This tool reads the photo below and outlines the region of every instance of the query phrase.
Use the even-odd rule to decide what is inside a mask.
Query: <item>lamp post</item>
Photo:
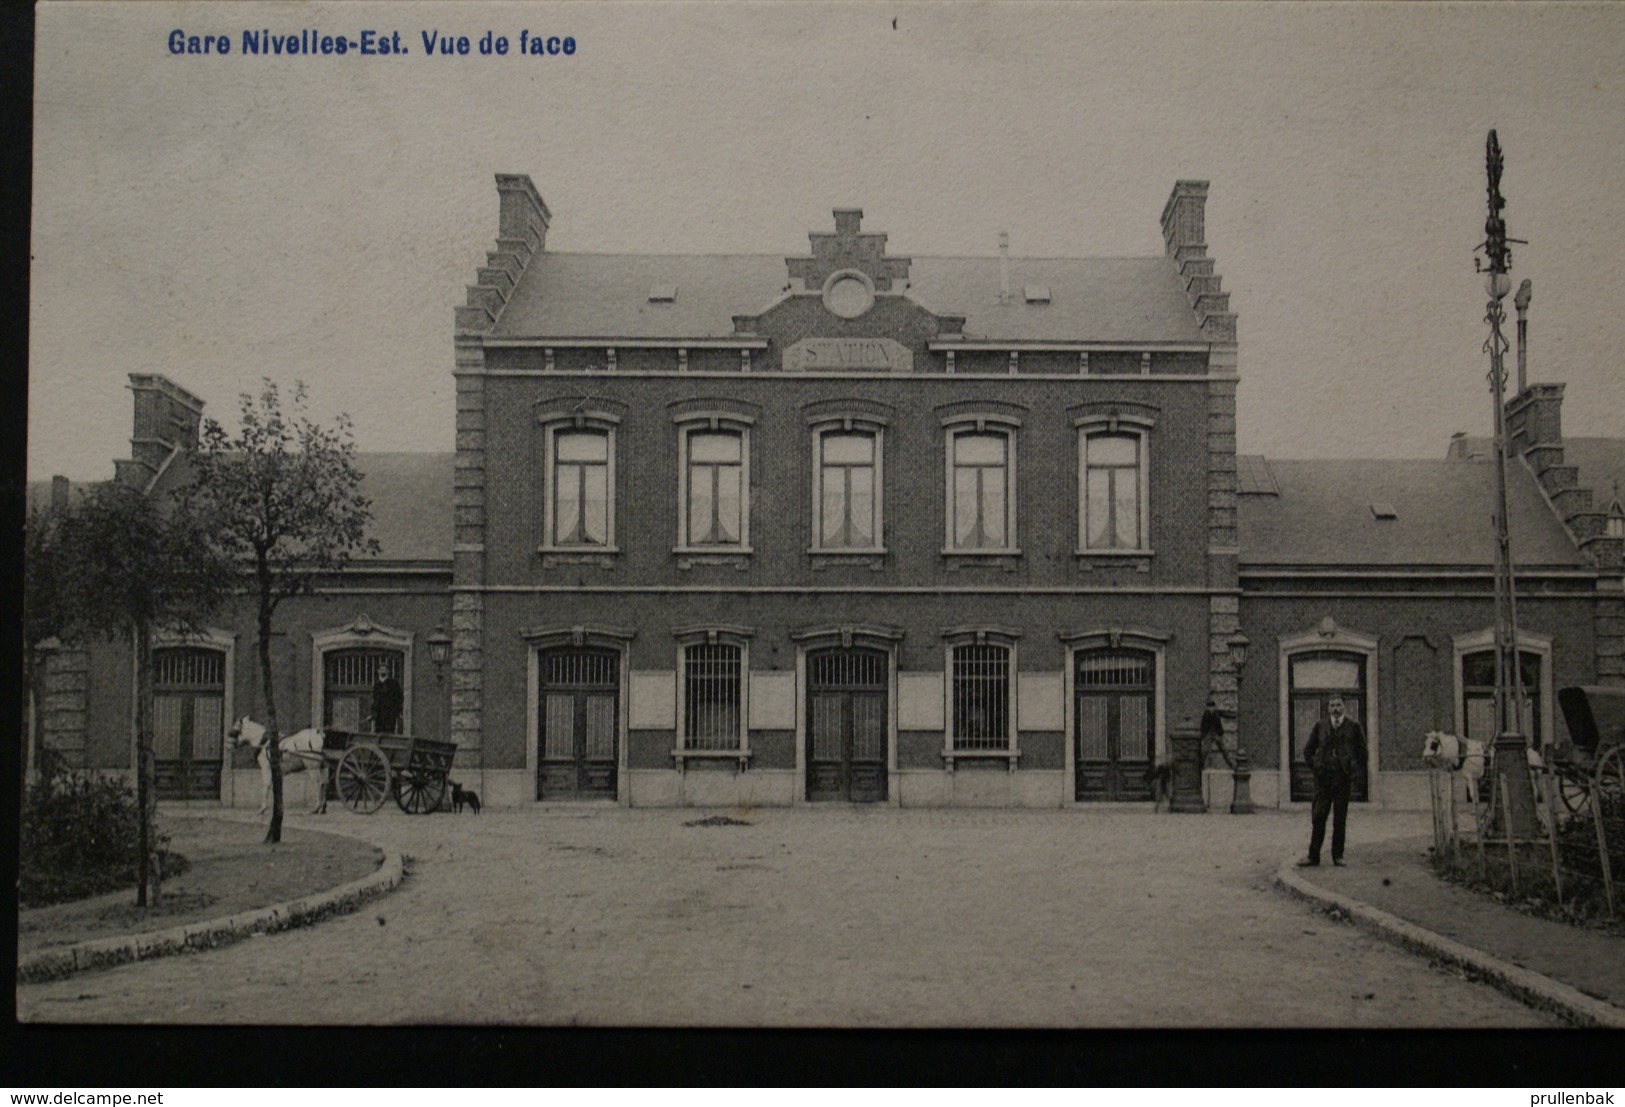
[[[1503,159],[1495,130],[1490,130],[1486,143],[1489,211],[1483,248],[1488,260],[1484,283],[1488,299],[1485,318],[1491,331],[1483,349],[1490,354],[1489,380],[1493,411],[1496,494],[1495,529],[1495,590],[1497,663],[1495,689],[1497,736],[1495,740],[1495,787],[1504,789],[1506,819],[1502,820],[1498,809],[1492,817],[1507,824],[1501,828],[1511,842],[1517,838],[1533,836],[1536,825],[1535,805],[1524,740],[1521,663],[1519,655],[1514,571],[1510,549],[1506,455],[1508,449],[1504,397],[1506,378],[1504,355],[1510,347],[1500,328],[1507,317],[1502,302],[1511,291],[1510,269],[1511,251],[1505,223],[1500,214],[1506,203],[1499,189]]]
[[[1236,681],[1237,706],[1236,721],[1236,749],[1232,769],[1233,786],[1230,813],[1234,815],[1249,814],[1255,811],[1250,795],[1250,770],[1247,754],[1241,742],[1241,698],[1242,674],[1248,655],[1250,640],[1240,630],[1227,641],[1229,654]]]

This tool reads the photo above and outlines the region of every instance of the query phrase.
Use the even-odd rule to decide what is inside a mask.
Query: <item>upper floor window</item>
[[[544,423],[544,464],[543,549],[568,549],[612,552],[615,547],[616,428],[613,416],[585,416],[574,412]]]
[[[882,514],[883,432],[876,428],[826,429],[814,435],[814,461],[815,547],[822,551],[874,551],[882,546]]]
[[[1086,431],[1080,437],[1080,548],[1087,551],[1134,551],[1148,548],[1146,529],[1146,436],[1137,430]]]
[[[947,552],[984,553],[1014,552],[1016,546],[1015,477],[1016,423],[1012,420],[994,422],[980,416],[949,423],[946,436],[947,492]]]
[[[609,433],[601,431],[569,431],[555,436],[553,519],[554,544],[564,546],[607,546],[609,541]]]
[[[691,412],[679,417],[679,529],[677,545],[680,550],[721,550],[733,552],[749,552],[750,423],[749,416],[708,412]]]

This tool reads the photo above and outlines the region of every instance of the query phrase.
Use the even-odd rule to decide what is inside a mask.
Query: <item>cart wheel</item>
[[[1582,816],[1588,813],[1591,794],[1586,780],[1560,771],[1557,775],[1559,791],[1559,798],[1568,813],[1575,816]]]
[[[355,813],[372,814],[381,807],[391,792],[389,763],[375,747],[357,744],[346,751],[337,765],[336,781],[339,797],[346,807]]]
[[[422,770],[408,769],[398,776],[396,784],[396,801],[402,810],[411,814],[427,814],[438,808],[446,790],[446,776]]]
[[[1625,816],[1625,746],[1615,745],[1598,762],[1595,776],[1601,807],[1599,815],[1616,819]]]

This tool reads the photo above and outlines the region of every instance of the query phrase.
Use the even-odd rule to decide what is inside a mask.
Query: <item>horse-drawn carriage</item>
[[[1561,799],[1570,812],[1581,815],[1597,797],[1607,812],[1617,815],[1625,813],[1625,687],[1577,686],[1560,689],[1556,695],[1568,728],[1571,745],[1551,747],[1550,765],[1556,776]]]
[[[310,728],[290,735],[278,742],[285,773],[305,769],[320,773],[316,811],[325,811],[329,780],[343,805],[355,813],[374,814],[391,796],[405,813],[426,814],[439,808],[445,795],[456,748],[456,743],[411,736]],[[231,739],[256,750],[264,781],[265,797],[261,810],[270,804],[271,776],[265,749],[265,728],[245,717],[231,730]]]

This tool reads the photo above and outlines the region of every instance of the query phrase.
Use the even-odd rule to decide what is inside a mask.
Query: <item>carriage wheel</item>
[[[1595,775],[1601,807],[1600,815],[1617,819],[1625,815],[1625,746],[1615,745],[1598,762]]]
[[[1582,816],[1588,813],[1591,793],[1587,781],[1583,778],[1560,771],[1557,775],[1559,797],[1564,807],[1571,815]]]
[[[402,810],[411,814],[426,814],[438,809],[446,790],[446,775],[410,769],[398,775],[396,786],[396,801]]]
[[[381,807],[391,792],[390,770],[388,762],[376,748],[366,745],[357,745],[348,749],[338,763],[336,777],[338,794],[345,806],[355,813],[372,814]]]

